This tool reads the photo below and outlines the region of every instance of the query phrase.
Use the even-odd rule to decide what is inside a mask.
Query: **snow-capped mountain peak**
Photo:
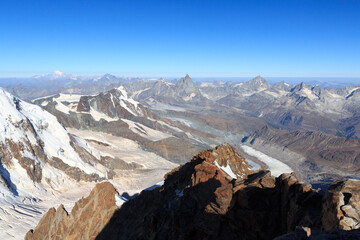
[[[62,76],[64,75],[64,73],[60,71],[56,70],[53,72],[53,75]]]
[[[73,76],[72,74],[64,73],[58,70],[55,70],[55,71],[49,74],[37,75],[33,77],[34,79],[45,80],[77,80],[77,77]]]
[[[25,194],[30,191],[37,191],[40,189],[50,189],[59,187],[60,182],[65,179],[73,180],[98,179],[105,177],[106,173],[96,168],[95,163],[90,163],[91,155],[88,150],[86,158],[82,156],[86,151],[79,154],[78,149],[85,147],[80,145],[77,139],[70,135],[62,125],[57,121],[56,117],[44,110],[38,106],[25,102],[13,96],[0,88],[0,103],[1,109],[7,109],[0,112],[0,152],[2,168],[1,175],[4,180],[6,186],[16,186],[17,192]]]

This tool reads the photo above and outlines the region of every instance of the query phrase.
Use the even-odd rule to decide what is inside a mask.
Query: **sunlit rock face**
[[[116,204],[116,197],[117,193],[112,185],[107,182],[97,184],[88,197],[79,200],[72,209],[70,215],[62,204],[56,209],[52,208],[43,216],[38,225],[34,230],[28,232],[25,238],[26,240],[55,239],[95,239],[98,234],[107,224],[114,213],[119,208]]]

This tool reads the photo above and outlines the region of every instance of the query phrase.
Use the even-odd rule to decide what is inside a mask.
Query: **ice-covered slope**
[[[100,178],[105,176],[105,172],[98,169],[96,158],[88,159],[84,155],[86,155],[86,150],[79,139],[72,137],[61,124],[57,121],[56,117],[37,106],[23,101],[0,89],[0,107],[2,110],[0,113],[0,133],[2,177],[6,183],[10,187],[17,182],[15,178],[18,174],[18,180],[28,180],[22,178],[30,178],[34,183],[48,187],[56,187],[62,177],[55,169],[63,171],[67,168],[77,172],[85,178],[92,176],[92,178]],[[69,172],[69,177],[74,177],[73,173]],[[21,190],[21,186],[16,186],[17,189]],[[80,149],[85,150],[79,153]],[[26,186],[26,191],[30,188]],[[9,174],[9,177],[4,176]]]
[[[108,169],[102,165],[91,153],[91,149],[84,140],[69,134],[65,128],[59,123],[55,117],[38,106],[22,101],[0,88],[0,214],[0,227],[1,231],[0,238],[5,239],[13,237],[18,237],[17,232],[27,228],[42,211],[46,210],[46,207],[41,207],[38,203],[45,199],[79,186],[79,182],[94,182],[108,178]]]
[[[59,94],[33,100],[35,104],[45,107],[48,105],[54,105],[55,109],[70,116],[71,113],[90,114],[95,121],[105,120],[109,122],[118,120],[122,118],[132,118],[136,116],[146,116],[149,114],[141,104],[130,97],[124,87],[122,86],[96,95],[85,95]]]

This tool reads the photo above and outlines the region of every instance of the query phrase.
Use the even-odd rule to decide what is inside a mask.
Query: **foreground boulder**
[[[68,239],[82,239],[86,240],[95,239],[96,237],[105,226],[118,208],[115,201],[115,195],[117,194],[113,186],[107,182],[97,184],[88,197],[80,199],[73,208],[70,214],[68,214],[63,205],[59,206],[57,210],[51,208],[42,218],[35,229],[30,231],[26,234],[25,239],[30,240],[38,240],[59,239],[63,240]]]
[[[329,189],[325,197],[325,201],[323,211],[323,228],[326,230],[337,228],[345,230],[351,230],[360,228],[360,181],[348,181],[338,181],[330,185]]]
[[[297,239],[307,239],[313,233],[330,228],[341,228],[344,224],[345,217],[352,218],[355,222],[360,211],[359,204],[358,181],[349,181],[334,183],[325,197],[316,190],[312,189],[311,185],[300,182],[295,173],[283,174],[277,178],[273,177],[269,171],[261,170],[257,172],[251,171],[245,159],[230,146],[226,144],[211,150],[202,151],[189,162],[173,170],[165,176],[165,181],[162,187],[143,192],[138,196],[125,203],[117,210],[114,202],[99,210],[91,205],[82,205],[84,214],[73,214],[74,210],[68,215],[52,209],[46,214],[34,231],[28,233],[27,239],[46,239],[55,235],[60,239],[165,239],[271,239],[286,234],[284,237],[301,236]],[[74,226],[63,223],[64,219],[72,219]],[[358,225],[351,223],[351,228],[356,229]],[[92,194],[88,197],[98,199],[96,195]],[[102,221],[95,220],[102,216]]]

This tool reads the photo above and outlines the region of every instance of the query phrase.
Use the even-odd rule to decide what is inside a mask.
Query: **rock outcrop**
[[[114,213],[118,208],[116,204],[115,196],[117,193],[113,186],[107,182],[97,184],[88,197],[80,199],[75,205],[69,215],[62,204],[55,211],[55,208],[51,208],[42,218],[35,229],[28,232],[25,237],[26,240],[64,239],[82,239],[86,240],[95,239],[98,234],[99,234],[109,221]]]
[[[299,182],[295,174],[284,174],[277,178],[272,177],[270,171],[260,171],[255,173],[245,168],[235,172],[239,178],[233,179],[224,171],[215,165],[225,162],[231,166],[230,162],[236,162],[240,165],[246,162],[228,145],[223,145],[213,150],[200,152],[192,161],[174,170],[165,176],[165,182],[163,187],[150,191],[144,191],[137,197],[124,204],[114,215],[110,222],[99,235],[96,239],[270,239],[293,230],[296,226],[301,225],[319,229],[321,225],[321,212],[322,196],[309,185]],[[243,178],[241,173],[245,173]]]
[[[360,229],[360,181],[352,181],[349,180],[345,181],[338,181],[334,183],[330,186],[328,191],[325,197],[325,201],[323,209],[323,228],[326,230],[330,230],[336,228],[347,230]]]
[[[359,236],[357,231],[344,234],[340,231],[326,232],[321,231],[334,228],[349,229],[355,229],[359,227],[358,221],[359,209],[359,181],[341,181],[333,184],[325,196],[317,190],[312,189],[311,185],[299,181],[295,173],[283,174],[276,178],[268,171],[264,170],[253,172],[243,157],[239,154],[227,143],[214,149],[202,151],[189,162],[173,170],[165,175],[165,181],[163,186],[150,190],[143,190],[141,194],[125,203],[117,211],[113,199],[111,204],[105,203],[99,207],[90,204],[93,198],[97,200],[100,195],[93,193],[86,199],[77,204],[69,216],[61,209],[57,211],[51,209],[40,222],[37,228],[28,234],[26,239],[44,239],[56,236],[62,239],[166,239],[273,239],[281,235],[283,239],[308,239],[310,235],[319,236]],[[96,225],[97,219],[105,213],[106,217]],[[98,185],[94,191],[98,192],[103,188]],[[116,190],[112,190],[108,195],[114,196]],[[353,221],[350,225],[350,217]]]

